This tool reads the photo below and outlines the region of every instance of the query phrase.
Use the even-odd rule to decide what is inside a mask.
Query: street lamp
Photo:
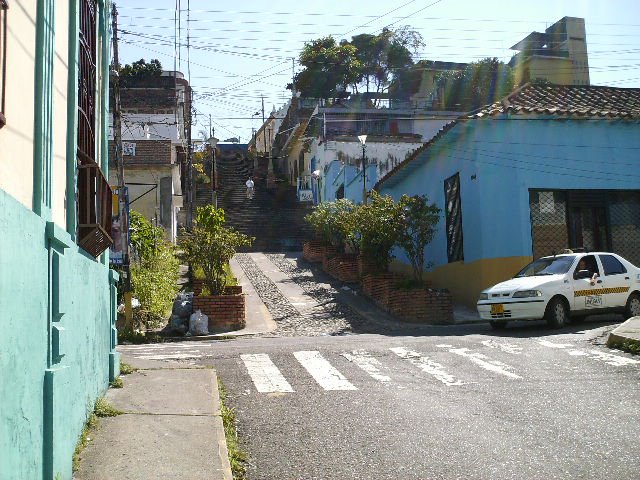
[[[358,138],[362,145],[362,162],[363,184],[363,204],[367,204],[367,198],[366,179],[366,175],[365,152],[365,146],[367,135],[359,135]]]

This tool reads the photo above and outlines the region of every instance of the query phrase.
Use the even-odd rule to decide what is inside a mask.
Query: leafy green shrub
[[[154,226],[137,212],[131,211],[131,241],[135,254],[131,267],[131,282],[134,296],[140,301],[140,307],[134,310],[134,321],[144,329],[160,327],[169,313],[174,299],[179,289],[177,282],[179,277],[179,261],[176,256],[174,247],[163,239],[163,229]]]
[[[425,268],[425,247],[432,241],[436,226],[439,221],[441,210],[434,204],[429,204],[426,196],[413,196],[403,195],[398,203],[399,211],[399,226],[397,244],[408,255],[413,271],[413,279],[420,284],[423,280],[423,272]]]
[[[360,205],[356,212],[357,235],[359,239],[359,247],[361,255],[367,260],[376,265],[379,270],[386,270],[392,258],[391,250],[398,240],[400,227],[398,204],[390,196],[382,196],[373,191],[369,202],[365,205]]]
[[[194,228],[182,238],[180,245],[184,252],[185,257],[193,267],[202,269],[206,287],[211,295],[221,295],[229,279],[229,269],[228,264],[239,247],[251,245],[253,239],[231,228],[224,227],[224,213],[222,209],[216,209],[212,204],[197,209]]]

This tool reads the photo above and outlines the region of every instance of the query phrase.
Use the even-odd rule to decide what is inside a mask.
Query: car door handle
[[[625,277],[625,280],[629,280],[631,278],[629,277]]]
[[[602,280],[597,280],[597,283],[600,284],[602,283]]]

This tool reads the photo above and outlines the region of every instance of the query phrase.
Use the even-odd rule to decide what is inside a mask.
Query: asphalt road
[[[241,441],[250,455],[249,480],[332,479],[632,479],[640,478],[640,358],[608,349],[601,344],[609,325],[590,323],[559,332],[549,330],[542,324],[521,324],[497,334],[486,325],[440,327],[425,331],[420,336],[360,335],[286,338],[247,338],[221,342],[192,342],[122,347],[128,352],[144,358],[169,359],[214,365],[228,393],[227,403],[237,411]]]

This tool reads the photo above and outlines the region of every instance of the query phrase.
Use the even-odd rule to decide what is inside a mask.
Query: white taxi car
[[[482,319],[488,320],[493,328],[503,328],[509,320],[534,320],[545,319],[551,327],[560,328],[570,320],[579,320],[588,315],[613,312],[624,313],[625,317],[640,316],[640,269],[616,254],[605,252],[590,252],[588,253],[569,253],[539,258],[522,269],[514,278],[497,284],[481,292],[477,305],[478,312]]]

